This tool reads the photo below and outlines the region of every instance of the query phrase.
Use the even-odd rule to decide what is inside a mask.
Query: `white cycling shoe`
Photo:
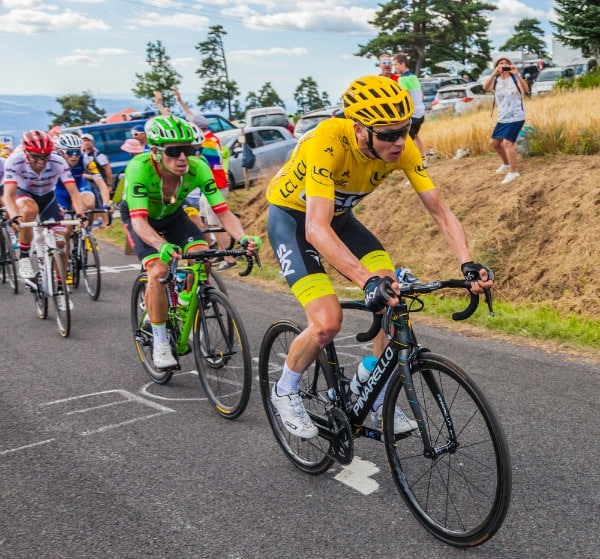
[[[166,342],[155,344],[153,351],[153,360],[154,364],[157,369],[167,369],[171,368],[176,367],[177,361],[173,355],[171,349],[170,344]]]
[[[292,434],[299,437],[308,439],[318,436],[318,428],[314,425],[305,409],[301,398],[298,393],[281,396],[277,395],[276,390],[276,383],[274,383],[271,395],[271,402],[280,416],[284,427]]]

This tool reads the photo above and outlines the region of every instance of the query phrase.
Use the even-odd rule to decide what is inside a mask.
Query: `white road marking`
[[[380,471],[378,467],[373,463],[355,456],[351,464],[342,467],[342,471],[333,478],[339,481],[365,495],[369,495],[379,488],[379,484],[370,477]]]
[[[55,440],[54,438],[50,439],[33,443],[19,447],[4,450],[0,451],[0,456],[6,455],[20,451],[25,450],[52,442]]]

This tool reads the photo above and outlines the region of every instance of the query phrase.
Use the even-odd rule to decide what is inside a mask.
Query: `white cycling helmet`
[[[81,149],[82,143],[81,137],[75,134],[65,133],[59,136],[55,141],[55,147],[62,150]]]
[[[189,122],[189,124],[194,131],[194,140],[191,145],[200,145],[204,142],[205,138],[204,133],[200,127],[193,122]]]

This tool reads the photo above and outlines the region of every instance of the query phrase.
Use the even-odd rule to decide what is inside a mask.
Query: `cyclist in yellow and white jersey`
[[[380,242],[355,216],[352,209],[362,198],[373,191],[395,170],[401,169],[437,225],[451,251],[459,261],[465,278],[472,281],[471,290],[477,294],[493,284],[493,275],[488,268],[473,262],[462,225],[445,204],[423,166],[419,151],[408,135],[414,106],[409,93],[390,78],[373,75],[355,79],[342,96],[346,119],[327,119],[300,139],[290,159],[270,182],[267,191],[269,205],[268,226],[269,239],[284,276],[306,313],[308,327],[292,342],[280,380],[273,386],[272,401],[289,432],[304,438],[315,437],[318,432],[305,410],[298,392],[301,376],[341,328],[342,312],[338,298],[321,262],[322,257],[341,273],[364,290],[367,308],[376,312],[397,303],[398,284],[394,279],[394,264]],[[416,423],[409,420],[397,407],[394,425],[395,433],[416,429]],[[372,426],[380,426],[383,394],[379,394],[371,415]],[[379,356],[385,342],[381,333],[375,340],[374,353]]]

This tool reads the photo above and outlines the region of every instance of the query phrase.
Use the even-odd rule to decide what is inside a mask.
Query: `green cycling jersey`
[[[180,184],[175,194],[170,198],[166,200],[163,195],[160,163],[154,161],[151,152],[136,155],[128,164],[125,171],[124,197],[131,218],[144,217],[159,220],[171,215],[182,205],[189,193],[198,188],[205,197],[217,215],[229,209],[223,196],[215,184],[211,170],[207,162],[191,155],[188,159],[188,170],[181,178]]]

